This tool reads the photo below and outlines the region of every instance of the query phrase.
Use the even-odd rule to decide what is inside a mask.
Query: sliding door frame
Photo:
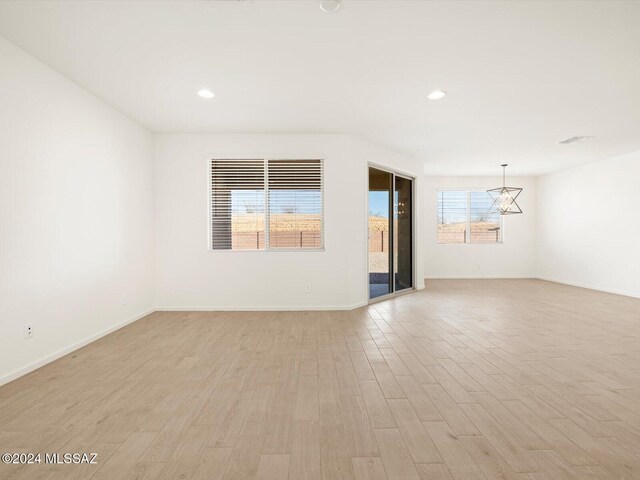
[[[365,242],[367,259],[367,281],[366,283],[368,304],[375,303],[416,291],[416,220],[415,209],[416,177],[408,173],[386,167],[375,163],[369,162],[367,165],[367,183],[366,206],[366,234],[367,241]],[[389,270],[391,289],[390,293],[373,298],[370,298],[370,272],[369,249],[369,168],[374,168],[385,172],[391,174],[391,189],[389,210],[390,214],[389,247]],[[412,287],[396,291],[394,256],[395,242],[394,238],[395,230],[394,222],[395,182],[396,177],[404,178],[411,181],[411,245]]]

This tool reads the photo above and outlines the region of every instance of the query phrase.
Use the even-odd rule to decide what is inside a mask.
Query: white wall
[[[453,189],[482,191],[502,185],[502,177],[424,177],[425,230],[424,265],[426,278],[528,278],[536,276],[535,264],[536,252],[536,177],[508,177],[509,185],[522,187],[523,191],[517,200],[523,211],[522,215],[503,216],[503,244],[437,244],[437,194],[439,190],[449,190]]]
[[[537,269],[539,278],[632,296],[640,297],[640,216],[637,211],[640,204],[640,151],[538,177],[538,232]]]
[[[157,304],[161,309],[340,309],[363,305],[367,300],[366,223],[367,162],[372,161],[405,170],[417,176],[421,169],[420,164],[347,135],[245,134],[162,134],[156,136],[156,266]],[[325,158],[325,252],[208,251],[208,192],[207,159],[216,156],[249,157],[256,156],[319,156]],[[304,293],[307,282],[312,286],[311,294]]]
[[[0,234],[0,385],[148,311],[153,307],[153,139],[151,134],[121,114],[0,37]],[[23,331],[26,323],[33,324],[34,337],[24,340]]]

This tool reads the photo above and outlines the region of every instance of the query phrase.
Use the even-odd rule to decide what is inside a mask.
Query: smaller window
[[[439,191],[438,195],[437,214],[438,231],[437,238],[439,244],[472,243],[480,243],[485,244],[502,242],[502,219],[501,214],[490,212],[493,200],[486,191]]]
[[[215,250],[320,250],[324,247],[323,178],[323,161],[319,159],[290,160],[286,159],[212,159],[210,166],[210,249]]]

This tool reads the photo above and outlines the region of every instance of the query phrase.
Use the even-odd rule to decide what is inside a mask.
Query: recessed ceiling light
[[[335,12],[340,8],[342,1],[343,0],[320,0],[319,5],[321,10],[327,13],[331,13]]]
[[[444,98],[447,94],[445,91],[441,90],[435,90],[430,93],[429,92],[428,98],[431,100],[438,100]]]
[[[200,97],[208,99],[212,98],[215,96],[213,92],[207,89],[202,89],[197,92]]]

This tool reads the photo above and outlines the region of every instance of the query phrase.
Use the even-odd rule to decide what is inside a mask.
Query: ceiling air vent
[[[560,144],[571,144],[589,139],[594,138],[593,136],[576,136],[557,142]]]

